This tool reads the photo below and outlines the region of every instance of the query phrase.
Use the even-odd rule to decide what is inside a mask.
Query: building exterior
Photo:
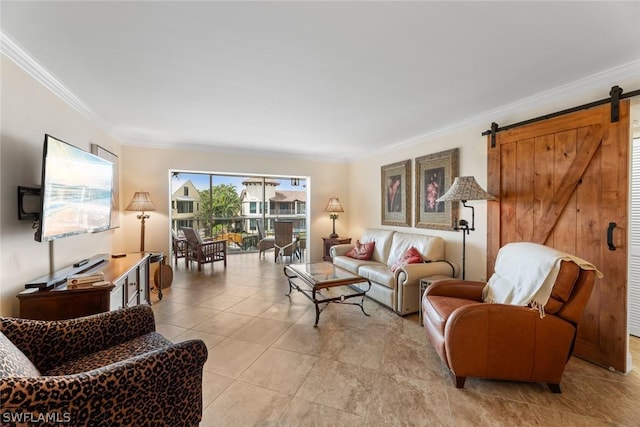
[[[296,191],[288,190],[278,191],[277,187],[281,184],[278,180],[267,178],[248,178],[242,182],[243,189],[240,195],[242,205],[241,214],[244,219],[244,230],[249,233],[257,233],[256,220],[264,218],[266,235],[272,233],[274,220],[292,220],[294,232],[299,233],[306,231],[306,190]]]
[[[173,193],[171,197],[171,208],[172,230],[179,232],[182,227],[192,227],[198,229],[202,226],[198,218],[200,211],[200,195],[198,190],[189,179],[184,184],[180,185]]]
[[[275,220],[288,220],[293,221],[293,229],[296,234],[306,233],[306,201],[307,193],[303,182],[299,191],[291,190],[278,191],[277,188],[280,184],[280,180],[268,178],[253,177],[242,180],[242,189],[240,193],[241,206],[240,219],[233,227],[226,229],[226,233],[241,236],[258,235],[257,220],[264,218],[265,234],[273,234]],[[200,193],[191,180],[187,180],[183,183],[178,185],[171,197],[171,224],[174,231],[179,234],[182,227],[192,227],[203,233],[205,224],[200,218],[202,207],[200,199]],[[247,244],[251,243],[247,239]]]

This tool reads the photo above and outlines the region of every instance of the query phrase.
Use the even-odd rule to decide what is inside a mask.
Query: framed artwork
[[[411,197],[411,159],[387,165],[381,167],[381,224],[386,225],[403,226],[410,227]]]
[[[415,158],[416,181],[415,228],[427,228],[443,230],[453,230],[454,220],[458,214],[459,202],[437,202],[436,200],[447,192],[454,179],[459,173],[459,148]]]
[[[111,161],[114,165],[113,170],[113,189],[111,203],[111,215],[110,228],[117,228],[120,226],[119,203],[119,179],[118,156],[96,144],[91,144],[91,153],[96,155],[101,158]]]

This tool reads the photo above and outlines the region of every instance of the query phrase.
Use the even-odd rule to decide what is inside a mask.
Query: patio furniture
[[[174,259],[174,264],[177,265],[178,259],[181,258],[186,258],[187,249],[187,242],[186,238],[180,238],[176,232],[172,229],[172,244]],[[185,260],[185,264],[187,264],[186,259]]]
[[[258,231],[258,236],[259,240],[258,244],[259,256],[263,256],[265,251],[274,248],[275,241],[273,236],[266,236],[264,230],[264,225],[262,219],[256,219],[256,223]]]
[[[298,237],[298,238],[296,242],[294,253],[294,257],[300,260],[300,261],[304,261],[305,257],[306,247],[306,237]]]
[[[274,262],[277,262],[279,258],[284,259],[285,256],[293,257],[295,241],[293,233],[293,221],[274,221],[275,240],[274,247],[275,245]]]
[[[198,266],[198,271],[202,271],[202,264],[213,263],[219,261],[223,261],[225,269],[227,265],[227,240],[213,240],[207,241],[203,240],[199,233],[191,227],[181,227],[187,240],[187,249],[186,260],[188,265],[191,265],[191,261],[196,261]]]

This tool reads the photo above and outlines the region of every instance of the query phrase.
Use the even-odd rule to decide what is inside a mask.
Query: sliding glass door
[[[227,241],[229,253],[253,252],[258,250],[258,243],[261,238],[273,235],[275,220],[292,221],[294,233],[297,239],[305,239],[307,232],[307,207],[308,191],[307,180],[303,177],[272,177],[172,171],[171,176],[171,229],[178,237],[182,236],[182,227],[191,227],[197,230],[203,238],[223,239]]]

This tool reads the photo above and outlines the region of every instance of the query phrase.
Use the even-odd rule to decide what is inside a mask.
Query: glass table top
[[[300,276],[302,276],[316,283],[325,283],[337,281],[352,280],[357,279],[361,280],[363,279],[359,276],[335,266],[331,263],[327,262],[317,262],[319,263],[297,264],[291,264],[286,267],[290,269]]]

